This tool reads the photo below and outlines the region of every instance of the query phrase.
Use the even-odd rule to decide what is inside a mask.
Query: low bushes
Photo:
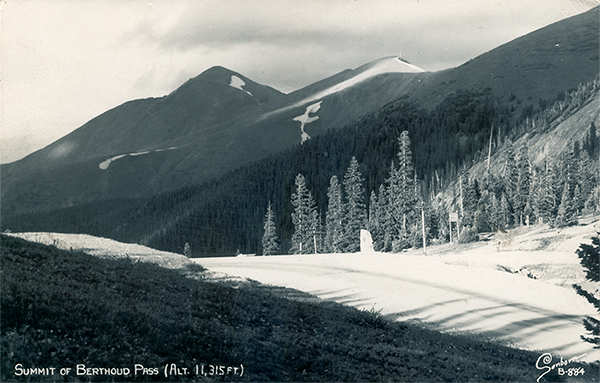
[[[64,376],[17,376],[16,365],[26,368],[74,368],[78,365],[94,368],[130,368],[132,373],[126,376],[85,375],[77,376],[74,371],[63,378],[68,381],[196,381],[201,379],[247,381],[533,381],[540,375],[535,368],[536,354],[384,320],[380,315],[327,302],[314,303],[281,298],[282,291],[253,283],[237,286],[206,282],[185,277],[179,272],[144,263],[133,263],[129,260],[107,260],[30,243],[2,235],[1,336],[1,381],[55,381]],[[193,369],[198,365],[206,373],[214,366],[244,367],[244,376],[233,374],[198,377]],[[173,363],[179,368],[186,368],[186,374],[164,376],[164,369]],[[133,374],[135,364],[144,366],[151,375]],[[306,298],[300,292],[290,294]]]

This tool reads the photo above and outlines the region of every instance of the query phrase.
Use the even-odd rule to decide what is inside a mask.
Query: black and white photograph
[[[4,0],[0,10],[0,382],[600,382],[600,1],[582,0]]]

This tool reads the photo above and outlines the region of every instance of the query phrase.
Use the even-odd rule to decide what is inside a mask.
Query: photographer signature
[[[539,370],[546,370],[538,377],[537,382],[539,382],[541,378],[553,370],[557,370],[558,375],[562,376],[565,375],[572,376],[576,376],[585,374],[585,369],[582,367],[575,367],[566,369],[565,367],[574,362],[582,358],[588,354],[583,354],[566,360],[565,361],[561,355],[559,362],[552,364],[552,355],[549,353],[544,353],[537,359],[536,364],[536,368]]]

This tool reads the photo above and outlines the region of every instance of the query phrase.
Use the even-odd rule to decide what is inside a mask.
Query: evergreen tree
[[[393,251],[398,251],[409,246],[408,238],[411,229],[415,228],[416,220],[416,212],[419,199],[418,188],[416,188],[413,171],[412,155],[409,136],[407,131],[403,131],[399,140],[400,146],[400,150],[398,154],[398,168],[392,166],[388,183],[389,212],[393,227],[393,236],[392,243]]]
[[[557,179],[554,166],[551,163],[547,162],[545,172],[543,176],[543,182],[539,188],[537,205],[538,211],[538,221],[541,223],[551,223],[556,216],[559,203],[557,195],[558,195]]]
[[[586,151],[582,151],[579,160],[577,176],[577,182],[580,187],[580,189],[582,204],[578,203],[577,207],[581,213],[585,207],[585,203],[589,198],[594,188],[600,182],[598,171],[593,161]]]
[[[524,223],[528,226],[533,223],[534,216],[535,218],[534,211],[532,205],[532,198],[528,198],[527,202],[524,209],[524,214],[525,220],[524,218]]]
[[[573,202],[570,189],[568,182],[565,182],[563,189],[562,197],[554,223],[555,227],[562,227],[569,226],[576,223],[576,218],[574,212]]]
[[[600,137],[597,136],[597,132],[596,127],[594,122],[592,121],[590,125],[589,131],[585,139],[583,144],[583,148],[587,153],[590,157],[594,157],[598,153],[600,145]]]
[[[308,244],[306,248],[306,253],[315,253],[313,254],[322,253],[325,251],[324,238],[323,228],[321,220],[321,214],[315,209],[311,212],[310,219],[310,234]]]
[[[492,194],[491,200],[490,225],[492,230],[496,231],[504,227],[501,207],[499,199],[497,198],[495,194]]]
[[[342,191],[337,176],[334,175],[330,180],[330,185],[328,189],[328,206],[326,216],[326,218],[325,252],[338,253],[342,252],[342,245],[344,228],[345,226],[344,221],[345,211],[342,198]]]
[[[374,242],[374,249],[377,251],[383,251],[388,252],[392,250],[392,245],[393,239],[399,234],[398,225],[395,224],[390,208],[390,201],[388,189],[383,183],[379,189],[379,194],[377,200],[377,205],[376,212],[378,220],[380,233],[376,238],[381,238],[379,242]],[[394,166],[392,162],[392,169]]]
[[[371,193],[369,207],[368,224],[367,228],[371,234],[373,242],[373,246],[376,251],[380,251],[383,245],[384,238],[384,234],[382,226],[383,222],[383,219],[380,214],[379,201],[376,194],[374,190]]]
[[[480,197],[479,185],[477,179],[473,178],[467,182],[462,182],[463,192],[462,190],[463,198],[463,210],[464,214],[462,218],[462,225],[467,226],[473,226],[475,217],[477,210]]]
[[[269,202],[267,210],[264,221],[264,233],[262,239],[262,243],[263,255],[272,255],[276,254],[279,250],[279,240],[276,231],[276,227],[275,222],[274,213],[272,209],[271,203]]]
[[[344,188],[347,201],[346,204],[346,217],[344,229],[344,252],[356,252],[360,250],[360,230],[366,228],[366,218],[367,220],[366,207],[364,201],[364,194],[363,179],[358,162],[355,157],[352,157],[350,164],[344,177]]]
[[[562,154],[560,163],[561,167],[561,174],[560,178],[563,182],[567,182],[571,193],[573,193],[574,189],[577,184],[577,175],[579,172],[578,168],[579,160],[575,155],[572,149]]]
[[[292,222],[294,226],[294,232],[291,239],[292,245],[290,249],[290,253],[295,254],[305,254],[314,252],[313,237],[315,227],[316,211],[316,205],[311,193],[307,190],[305,178],[302,174],[298,174],[295,180],[296,192],[292,194],[292,205],[294,209],[292,213]]]
[[[580,214],[583,209],[585,201],[581,192],[581,189],[579,185],[576,185],[573,195],[573,205],[574,215],[577,216]]]
[[[581,263],[585,270],[587,279],[592,282],[600,282],[600,232],[592,240],[592,244],[581,244],[579,249],[576,251]],[[583,321],[585,329],[590,333],[589,336],[581,336],[582,340],[595,345],[594,348],[600,348],[600,320],[587,316]],[[579,295],[587,299],[596,309],[600,314],[600,300],[593,294],[583,289],[580,285],[574,284],[573,286]]]
[[[525,140],[519,149],[519,154],[517,164],[517,180],[513,202],[513,208],[515,216],[515,222],[522,226],[524,222],[525,208],[529,199],[531,178],[527,143]]]
[[[184,246],[183,254],[188,258],[191,258],[192,256],[191,247],[189,243],[190,242],[186,242]]]
[[[500,215],[501,219],[500,224],[502,229],[505,229],[509,227],[511,221],[512,211],[506,193],[502,193],[500,204]]]
[[[492,202],[492,197],[491,199],[490,194],[487,190],[482,193],[478,203],[474,218],[474,226],[478,232],[486,232],[491,230],[490,218],[490,214]]]
[[[515,205],[515,201],[517,194],[517,188],[519,173],[515,156],[514,151],[513,143],[509,140],[506,144],[504,155],[505,157],[504,182],[504,189],[506,192],[507,198],[512,210]],[[512,225],[512,219],[506,224],[508,225]]]

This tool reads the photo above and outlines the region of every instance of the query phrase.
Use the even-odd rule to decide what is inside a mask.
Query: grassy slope
[[[25,367],[75,367],[78,363],[91,367],[133,367],[134,363],[162,369],[168,362],[191,368],[196,364],[244,365],[245,375],[240,377],[227,376],[225,380],[264,381],[535,381],[541,372],[534,368],[538,355],[461,337],[446,335],[412,326],[387,322],[377,315],[327,302],[282,299],[275,290],[252,284],[230,286],[184,277],[180,272],[164,269],[148,263],[132,263],[129,259],[107,260],[2,236],[2,280],[1,381],[16,380],[13,367],[19,362]],[[147,375],[114,380],[151,380]],[[195,380],[196,376],[190,375],[170,380]],[[55,380],[47,377],[37,377],[32,380]],[[153,380],[164,381],[164,375]],[[593,373],[585,376],[587,382]]]

